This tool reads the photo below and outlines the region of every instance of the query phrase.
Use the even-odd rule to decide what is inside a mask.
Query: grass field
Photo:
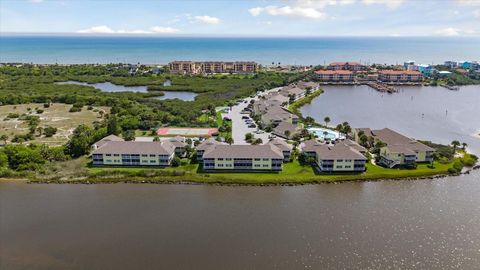
[[[152,169],[138,168],[88,168],[92,181],[136,181],[183,182],[181,181],[208,183],[241,184],[284,184],[289,183],[294,184],[328,182],[339,181],[393,179],[423,177],[445,174],[448,174],[448,170],[453,164],[445,164],[435,163],[431,169],[428,164],[421,164],[415,169],[410,170],[406,169],[387,169],[371,164],[367,164],[367,171],[364,173],[331,173],[317,174],[311,166],[302,166],[296,161],[290,163],[284,164],[284,168],[282,172],[277,173],[269,172],[248,173],[234,172],[222,172],[206,173],[199,171],[198,165],[194,164],[185,165],[175,168]],[[142,173],[146,171],[158,171],[159,169],[165,173],[182,172],[181,176],[164,176],[141,177]],[[101,173],[103,179],[98,179],[94,176]],[[104,177],[111,172],[114,178]]]
[[[87,110],[87,106],[84,106],[81,112],[69,112],[72,105],[54,103],[48,108],[44,108],[42,104],[29,103],[31,104],[8,105],[0,106],[0,135],[6,134],[11,140],[15,134],[25,134],[29,132],[28,125],[26,122],[18,119],[7,119],[8,113],[35,115],[40,117],[40,122],[39,127],[44,128],[48,126],[54,127],[58,129],[56,134],[52,137],[48,138],[44,136],[37,137],[31,142],[39,143],[43,143],[51,145],[60,145],[66,142],[73,131],[78,125],[83,124],[92,125],[93,122],[100,120],[100,113],[96,110],[102,110],[107,113],[109,112],[109,108],[103,107],[94,108],[94,110]],[[45,111],[40,114],[35,113],[35,107]]]

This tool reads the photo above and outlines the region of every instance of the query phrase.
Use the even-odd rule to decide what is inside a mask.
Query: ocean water
[[[0,35],[0,62],[49,63],[127,63],[160,64],[175,60],[252,60],[264,64],[276,63],[313,65],[327,63],[333,61],[360,61],[366,63],[402,63],[407,60],[414,60],[420,63],[441,63],[446,60],[480,60],[480,38],[384,37],[335,37],[313,38],[204,38],[182,37],[141,37],[43,36],[12,36]]]

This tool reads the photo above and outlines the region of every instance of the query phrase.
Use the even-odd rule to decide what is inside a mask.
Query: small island
[[[446,145],[414,139],[389,128],[373,129],[366,127],[351,127],[347,121],[330,127],[331,118],[326,117],[320,121],[301,115],[299,108],[322,95],[321,84],[365,84],[379,91],[394,92],[395,85],[436,84],[454,85],[462,82],[477,83],[476,68],[464,74],[456,67],[441,66],[428,73],[414,69],[411,62],[404,67],[371,65],[367,66],[352,62],[337,62],[324,67],[308,67],[283,70],[279,67],[263,67],[254,62],[204,62],[176,61],[164,66],[111,64],[107,65],[45,65],[7,64],[0,67],[1,78],[0,109],[1,126],[0,177],[23,179],[38,183],[108,183],[123,182],[146,183],[199,183],[253,185],[301,184],[343,181],[428,178],[461,173],[465,167],[474,167],[478,157],[466,152],[467,144],[456,141]],[[196,93],[194,99],[158,99],[170,91]],[[97,88],[92,84],[110,82],[108,92]],[[440,69],[449,69],[457,75],[448,75]],[[116,91],[115,85],[121,86],[121,90]]]

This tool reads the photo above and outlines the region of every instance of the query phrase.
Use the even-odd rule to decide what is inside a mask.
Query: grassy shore
[[[320,90],[314,92],[307,96],[296,101],[288,106],[288,110],[300,117],[302,120],[303,118],[303,117],[299,109],[303,106],[307,104],[310,104],[312,100],[316,97],[317,97],[323,93],[323,90],[320,89]]]
[[[259,172],[255,173],[249,172],[202,172],[198,164],[185,164],[176,168],[120,168],[98,167],[88,167],[85,170],[86,160],[81,165],[77,162],[80,172],[75,172],[75,168],[70,166],[71,175],[63,175],[60,177],[32,178],[31,182],[49,183],[47,182],[60,183],[104,183],[127,182],[172,183],[195,183],[218,184],[261,185],[299,184],[320,183],[347,181],[366,181],[388,179],[423,178],[449,174],[448,169],[452,167],[452,163],[444,164],[434,162],[433,167],[428,164],[421,164],[415,169],[387,169],[371,164],[367,164],[367,171],[363,173],[318,173],[310,165],[302,165],[295,161],[284,165],[283,171],[279,172]]]

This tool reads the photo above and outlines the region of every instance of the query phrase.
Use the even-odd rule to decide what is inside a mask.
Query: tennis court
[[[167,127],[165,128],[159,128],[157,131],[157,135],[160,136],[179,136],[204,137],[209,137],[217,134],[219,129],[215,128],[183,128]]]

